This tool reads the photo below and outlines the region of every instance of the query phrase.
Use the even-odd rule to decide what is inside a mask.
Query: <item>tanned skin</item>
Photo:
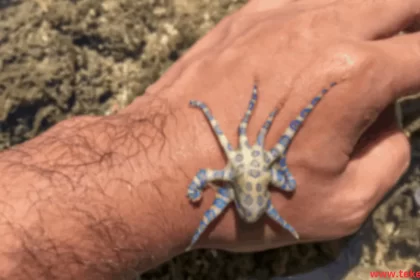
[[[209,106],[229,140],[238,144],[237,126],[249,100],[249,90],[258,79],[260,98],[248,128],[248,138],[253,142],[268,113],[276,107],[281,110],[267,136],[264,148],[271,149],[288,124],[322,87],[332,81],[338,84],[330,94],[326,95],[296,136],[288,149],[287,165],[298,186],[293,196],[272,190],[272,202],[281,215],[294,226],[300,237],[299,242],[279,226],[264,218],[245,230],[232,206],[203,235],[194,248],[210,248],[234,251],[257,251],[291,244],[339,238],[355,232],[373,209],[408,167],[410,157],[408,141],[396,124],[389,106],[398,98],[420,90],[420,34],[414,33],[396,37],[399,32],[413,25],[419,17],[420,1],[310,0],[300,1],[278,0],[252,0],[237,12],[221,21],[217,26],[195,45],[137,100],[116,115],[104,117],[78,117],[61,122],[36,138],[0,153],[0,279],[117,279],[134,271],[143,272],[183,252],[188,245],[204,213],[212,203],[215,193],[209,188],[204,192],[201,204],[191,205],[186,196],[187,188],[200,167],[219,169],[226,165],[226,159],[203,114],[187,106],[190,100],[201,100]]]

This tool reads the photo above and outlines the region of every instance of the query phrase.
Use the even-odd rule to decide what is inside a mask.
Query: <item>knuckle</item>
[[[330,47],[326,52],[329,57],[329,59],[334,66],[334,70],[343,76],[343,78],[348,79],[353,78],[357,76],[363,75],[376,70],[379,69],[380,60],[378,56],[378,52],[371,46],[367,44],[352,42],[343,42]]]

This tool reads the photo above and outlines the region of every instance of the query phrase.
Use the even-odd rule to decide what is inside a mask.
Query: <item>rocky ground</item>
[[[192,0],[28,0],[0,0],[0,149],[4,149],[33,137],[63,119],[82,114],[110,114],[117,108],[129,104],[133,98],[141,94],[147,86],[153,82],[187,49],[222,18],[244,4],[245,0],[196,1]],[[232,254],[216,251],[197,251],[182,255],[152,271],[143,275],[141,279],[244,279],[249,276],[265,279],[307,272],[312,274],[287,279],[343,279],[347,271],[354,266],[346,279],[369,279],[369,271],[375,270],[406,269],[420,270],[420,215],[414,203],[412,193],[419,186],[420,172],[414,157],[413,166],[399,184],[394,194],[381,205],[359,233],[350,238],[328,243],[293,246],[255,254]],[[409,101],[403,106],[404,120],[418,107],[415,101]],[[420,147],[414,134],[413,147]],[[417,156],[415,148],[412,153]]]

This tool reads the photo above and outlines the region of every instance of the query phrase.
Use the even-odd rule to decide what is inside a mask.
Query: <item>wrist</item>
[[[143,115],[145,108],[159,108],[158,112],[166,116],[159,121],[163,125],[159,126],[160,133],[164,135],[165,145],[161,143],[157,145],[160,149],[160,154],[154,157],[158,163],[154,164],[155,177],[155,184],[164,205],[166,211],[161,211],[166,223],[169,223],[172,230],[171,237],[176,254],[182,253],[190,242],[206,210],[211,206],[215,194],[212,188],[207,188],[203,193],[203,200],[199,203],[191,203],[186,196],[188,186],[200,168],[223,168],[226,163],[223,153],[207,121],[199,110],[189,106],[189,101],[196,97],[194,93],[198,84],[192,80],[181,79],[171,82],[171,88],[162,87],[160,83],[168,84],[164,77],[152,87],[165,89],[161,91],[150,92],[138,98],[129,106],[120,112],[122,114]],[[235,219],[235,212],[230,210],[224,216],[228,220],[217,222],[221,226],[216,225],[217,231],[209,230],[210,236],[206,233],[200,238],[199,247],[212,247],[215,240],[222,240],[222,242],[235,239],[236,225],[231,221]],[[213,105],[214,111],[219,117],[222,126],[228,127],[221,111],[222,106]],[[226,131],[233,143],[237,140],[236,131]],[[150,119],[158,119],[156,116]]]
[[[135,166],[134,170],[147,170],[148,190],[152,194],[153,204],[158,211],[154,217],[154,223],[159,224],[161,231],[155,234],[166,243],[165,248],[174,256],[184,251],[199,223],[205,210],[210,206],[212,201],[211,197],[205,199],[199,205],[192,205],[186,196],[188,186],[198,170],[202,166],[219,164],[223,167],[224,161],[222,153],[212,137],[208,139],[208,144],[198,143],[203,140],[197,128],[193,109],[189,108],[188,101],[180,98],[179,102],[165,102],[167,97],[171,93],[165,92],[154,95],[146,95],[138,98],[129,106],[119,113],[129,119],[140,119],[146,114],[150,122],[150,131],[154,130],[153,137],[148,140],[152,145],[148,146],[147,155],[137,156],[131,159],[130,165]],[[139,171],[134,171],[130,180],[134,185],[144,183],[145,178],[139,175]],[[205,196],[213,196],[214,192],[206,192]],[[176,90],[172,87],[171,91]],[[159,242],[162,247],[163,243]]]

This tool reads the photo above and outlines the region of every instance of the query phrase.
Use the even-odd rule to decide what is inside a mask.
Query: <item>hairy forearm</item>
[[[187,230],[179,219],[186,216],[178,202],[178,190],[188,179],[183,174],[181,161],[174,156],[172,141],[176,141],[169,128],[175,125],[164,105],[146,101],[137,108],[145,113],[138,114],[120,114],[109,117],[81,117],[63,122],[34,139],[0,154],[0,233],[2,240],[0,247],[0,279],[110,279],[131,269],[146,270],[179,253],[184,243]]]

